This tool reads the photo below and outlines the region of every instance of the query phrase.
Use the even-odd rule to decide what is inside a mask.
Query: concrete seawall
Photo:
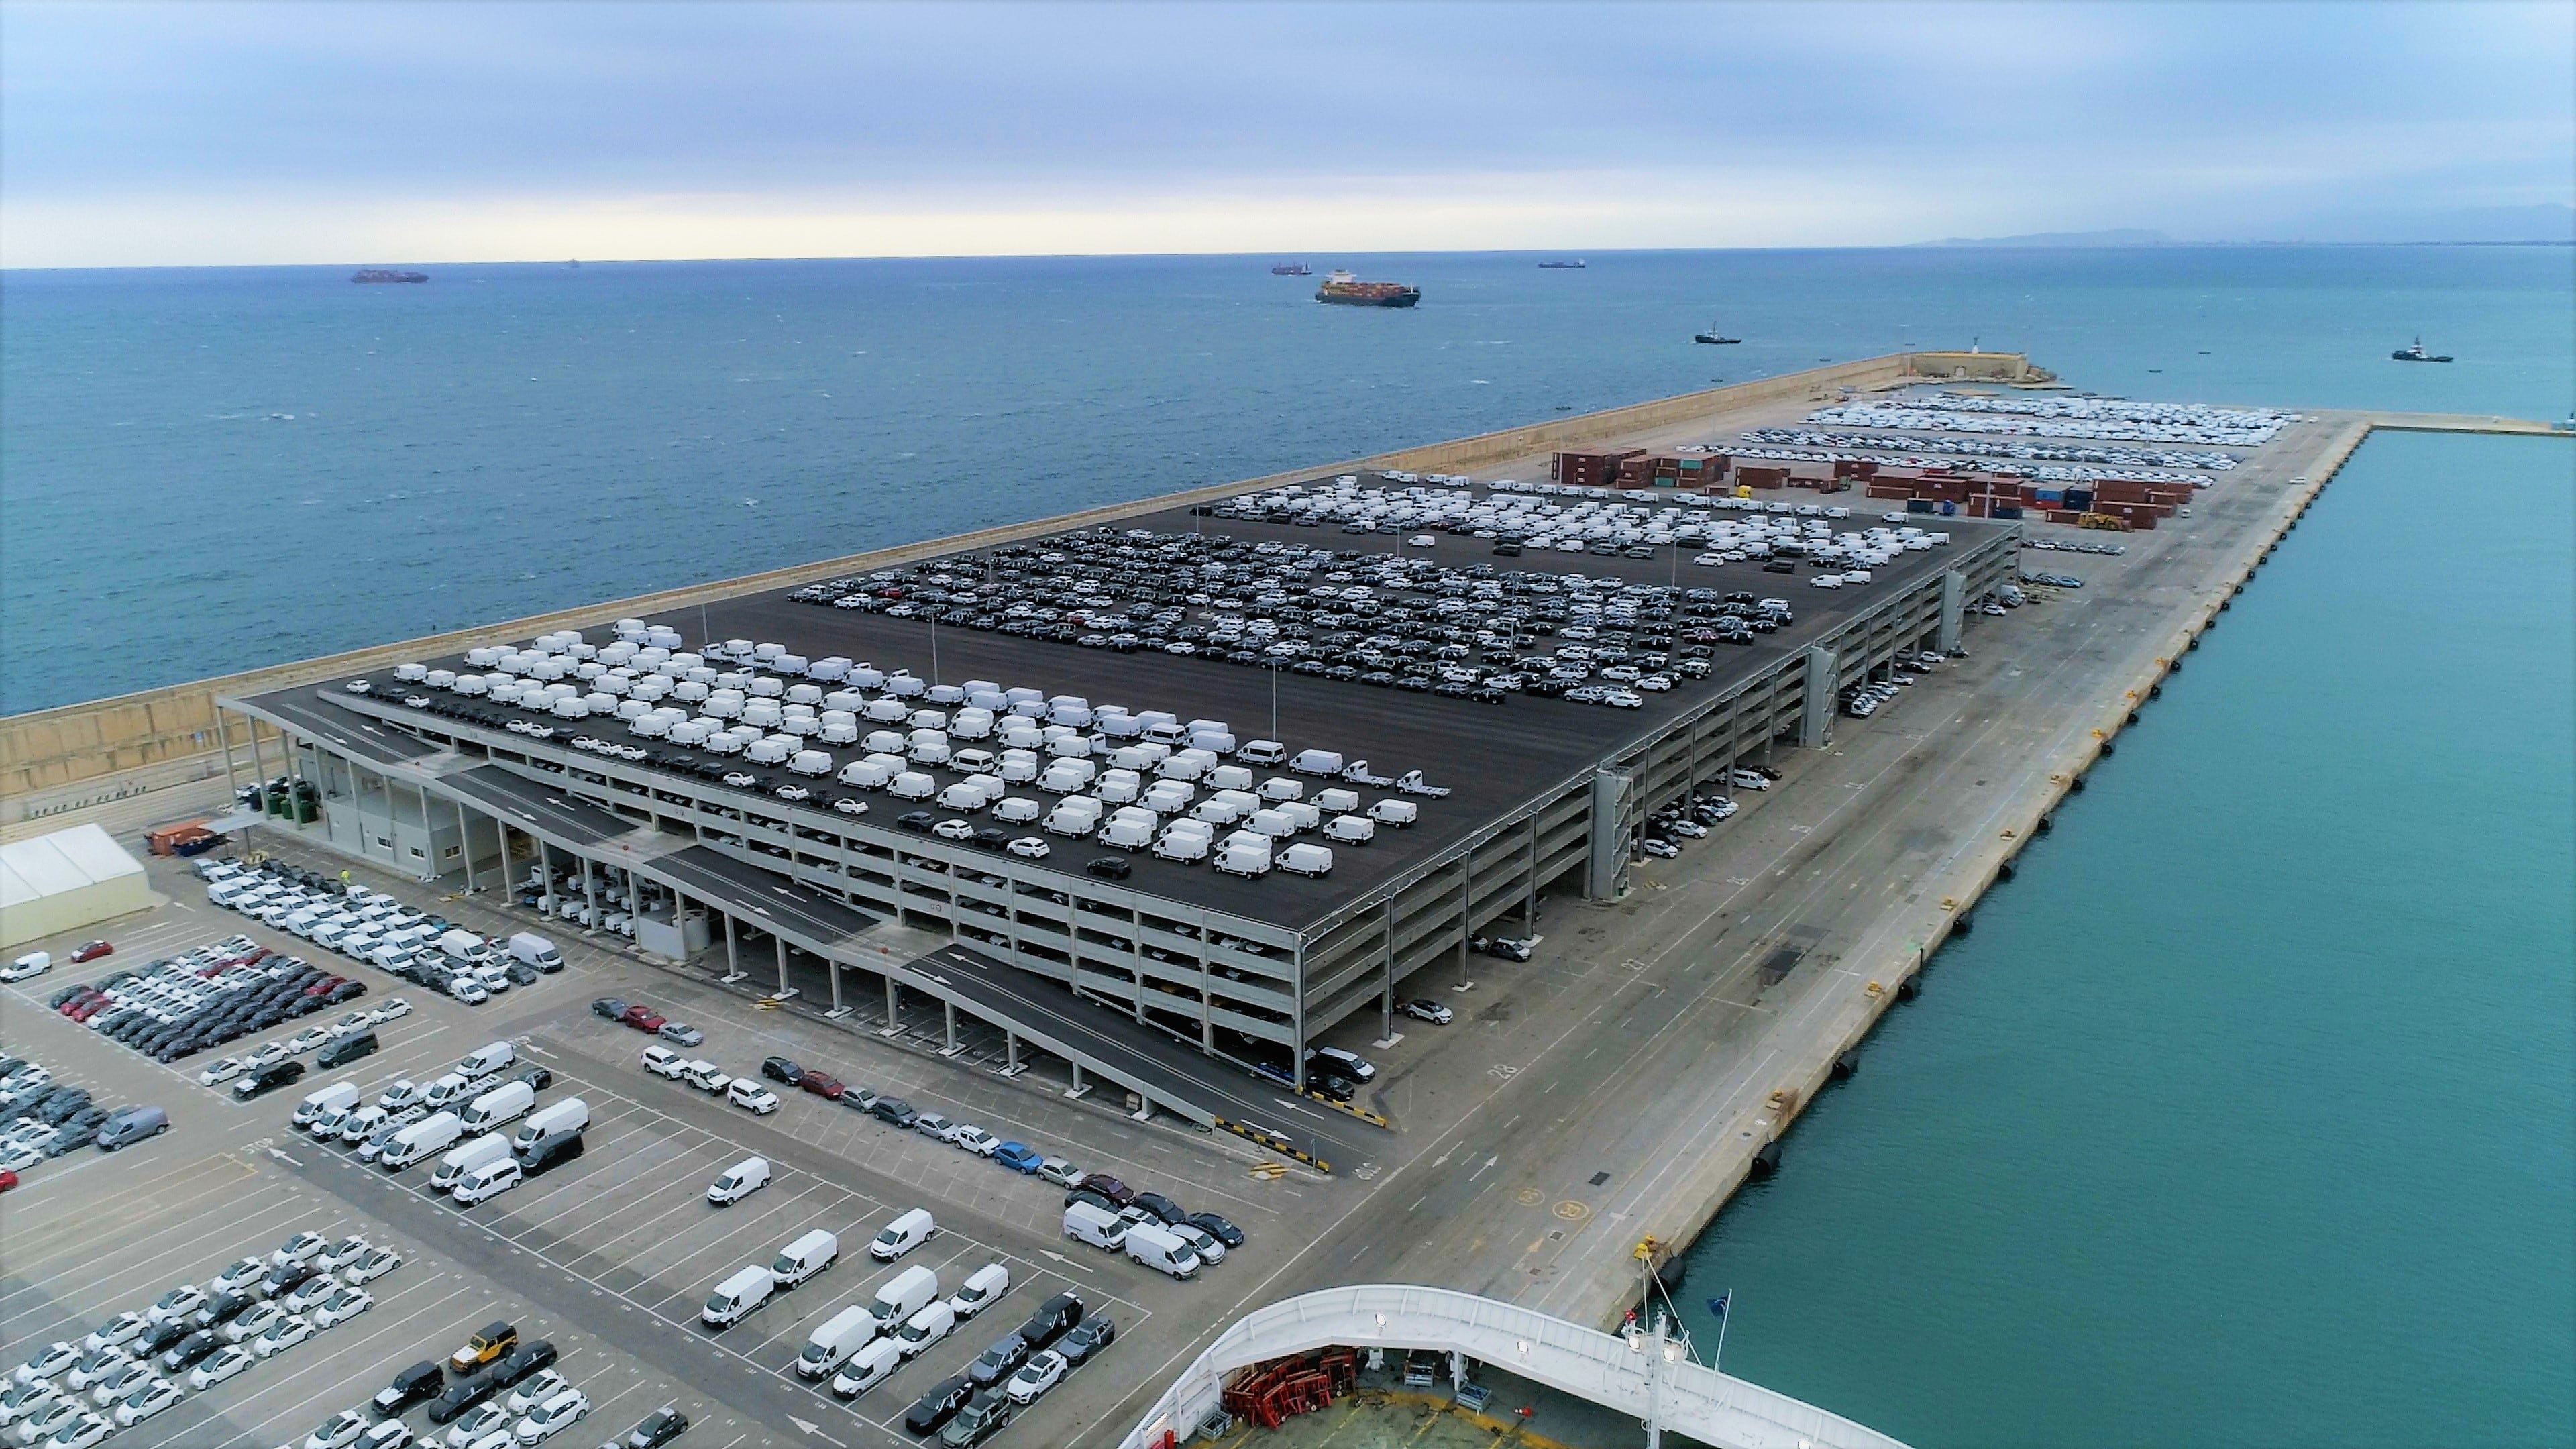
[[[1896,950],[1849,958],[1838,968],[1851,979],[1801,1038],[1776,1042],[1781,1057],[1750,1102],[1708,1142],[1706,1154],[1663,1195],[1664,1205],[1635,1222],[1638,1232],[1679,1253],[1694,1243],[1751,1175],[1757,1154],[1780,1139],[1832,1078],[1836,1060],[1860,1045],[2017,856],[2121,733],[2237,595],[2370,433],[2383,426],[2415,430],[2360,415],[2327,437],[2301,483],[2284,488],[2267,519],[2212,567],[2193,604],[2179,612],[2170,629],[2140,641],[2117,689],[2097,695],[2070,725],[2059,748],[2024,767],[2020,779],[1980,823],[1981,831],[1918,884],[1919,905],[1896,927],[1905,944]],[[1634,1277],[1623,1273],[1592,1286],[1576,1319],[1613,1327],[1635,1300]],[[2448,427],[2424,430],[2546,433],[2548,428],[2527,426],[2503,429]]]
[[[404,660],[452,653],[495,637],[526,638],[558,628],[587,626],[909,561],[965,548],[986,547],[1070,528],[1115,522],[1138,514],[1362,466],[1421,471],[1462,470],[1679,424],[1723,411],[1935,378],[2008,381],[2030,376],[2029,362],[2019,354],[1914,352],[1871,358],[1351,460],[1323,463],[1270,475],[601,603],[0,719],[0,825],[222,772],[214,700],[219,696],[245,697],[309,680],[385,667]]]

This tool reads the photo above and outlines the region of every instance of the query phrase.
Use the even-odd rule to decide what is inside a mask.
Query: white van
[[[871,1255],[881,1261],[894,1261],[926,1242],[937,1232],[933,1217],[926,1208],[914,1208],[903,1213],[878,1234],[869,1246]]]
[[[972,1318],[1007,1292],[1010,1280],[1008,1270],[1003,1264],[995,1262],[975,1271],[949,1300],[950,1307],[960,1321]]]
[[[469,1079],[485,1077],[505,1069],[516,1060],[515,1050],[508,1041],[496,1041],[478,1048],[459,1060],[454,1070]]]
[[[582,1130],[590,1121],[586,1103],[582,1098],[572,1097],[552,1104],[530,1114],[513,1137],[512,1148],[523,1153],[548,1137],[561,1132]]]
[[[945,1301],[936,1301],[922,1308],[906,1319],[893,1336],[903,1358],[909,1359],[924,1352],[945,1338],[955,1326],[956,1316]]]
[[[754,1264],[738,1270],[718,1285],[702,1309],[701,1320],[711,1327],[720,1328],[729,1326],[766,1301],[775,1290],[775,1280],[769,1269]]]
[[[869,1305],[882,1330],[888,1330],[938,1297],[939,1283],[936,1271],[926,1265],[917,1265],[892,1276],[876,1293]]]
[[[771,1180],[771,1166],[767,1159],[754,1155],[734,1165],[712,1183],[707,1191],[707,1201],[716,1206],[728,1205],[769,1184]]]
[[[318,1089],[302,1098],[291,1119],[293,1126],[310,1129],[316,1121],[326,1116],[336,1117],[344,1112],[359,1099],[360,1091],[353,1081],[341,1081]]]
[[[492,959],[491,951],[481,938],[461,929],[451,929],[438,937],[438,947],[450,957],[477,965],[484,964]]]
[[[464,1129],[471,1131],[487,1131],[507,1124],[527,1114],[533,1103],[535,1092],[533,1086],[524,1081],[513,1081],[478,1096],[460,1114]]]
[[[459,1101],[471,1090],[471,1084],[463,1074],[450,1072],[432,1081],[424,1090],[420,1099],[422,1104],[434,1108],[446,1107]]]
[[[516,1159],[506,1156],[471,1171],[458,1179],[450,1189],[454,1201],[461,1206],[478,1203],[516,1186],[522,1181],[522,1171]]]
[[[827,1268],[838,1259],[838,1237],[828,1230],[814,1229],[799,1236],[780,1251],[771,1270],[778,1286],[781,1290],[792,1288]]]
[[[432,1153],[442,1152],[455,1143],[462,1134],[461,1120],[455,1112],[441,1111],[402,1130],[382,1148],[376,1160],[378,1165],[390,1171],[399,1170],[421,1160]]]
[[[830,1389],[843,1398],[855,1397],[891,1376],[904,1362],[899,1343],[890,1338],[876,1338],[854,1354],[843,1369],[831,1380]]]
[[[1195,1276],[1202,1263],[1194,1249],[1184,1240],[1155,1223],[1138,1223],[1129,1228],[1125,1236],[1124,1249],[1126,1256],[1132,1260],[1178,1279],[1188,1279]]]
[[[431,1177],[430,1186],[436,1190],[448,1190],[468,1174],[510,1155],[509,1140],[501,1133],[487,1133],[448,1151]]]
[[[844,1308],[828,1319],[811,1334],[796,1363],[796,1372],[806,1377],[817,1377],[834,1372],[856,1352],[876,1338],[879,1326],[875,1317],[866,1306],[855,1304]]]
[[[554,943],[542,936],[524,932],[513,934],[508,940],[509,953],[512,958],[542,972],[551,973],[562,969],[564,962]]]
[[[1063,1210],[1063,1230],[1066,1236],[1094,1247],[1114,1251],[1122,1247],[1130,1225],[1122,1218],[1090,1202],[1073,1202]]]

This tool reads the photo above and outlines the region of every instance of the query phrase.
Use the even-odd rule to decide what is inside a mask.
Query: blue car
[[[1036,1174],[1043,1159],[1039,1153],[1023,1144],[1006,1141],[997,1148],[993,1159],[1002,1166],[1024,1174]]]

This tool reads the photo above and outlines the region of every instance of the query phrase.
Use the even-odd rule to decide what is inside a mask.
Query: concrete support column
[[[953,1056],[961,1050],[957,1037],[957,1013],[954,1001],[943,999],[943,1023],[945,1043],[944,1055]]]
[[[1459,894],[1459,930],[1457,957],[1460,978],[1456,990],[1462,992],[1472,990],[1474,983],[1468,976],[1472,927],[1470,915],[1472,907],[1472,849],[1461,855],[1459,863],[1461,876]]]
[[[1381,1014],[1382,1022],[1379,1045],[1391,1045],[1396,1038],[1393,1022],[1393,1008],[1395,977],[1395,955],[1393,937],[1394,922],[1393,899],[1391,894],[1383,907],[1382,937],[1383,941]]]
[[[542,909],[549,920],[556,919],[557,900],[554,888],[554,875],[551,868],[550,848],[540,836],[537,840],[537,856],[542,882]]]
[[[787,946],[782,936],[773,933],[777,978],[776,998],[785,999],[791,994],[788,973]]]
[[[228,791],[237,792],[239,787],[236,776],[236,764],[230,739],[226,711],[218,707],[216,711],[216,720],[219,742],[223,755]]]
[[[1079,1059],[1072,1059],[1069,1064],[1071,1068],[1071,1088],[1064,1094],[1068,1097],[1079,1097],[1088,1091],[1089,1087],[1084,1078],[1084,1073]]]
[[[1016,1077],[1023,1069],[1019,1060],[1019,1044],[1015,1033],[1006,1031],[1006,1066],[1003,1075]]]
[[[602,916],[599,904],[596,875],[593,862],[585,856],[582,860],[583,887],[590,918],[585,931],[595,931]]]
[[[1966,583],[1963,575],[1957,570],[1943,572],[1940,578],[1939,620],[1935,648],[1945,654],[1959,648],[1966,595]]]
[[[826,1016],[832,1019],[838,1019],[848,1014],[848,1009],[842,1002],[842,966],[837,959],[826,957],[825,961],[829,981],[832,1005]]]
[[[268,778],[259,741],[258,721],[255,717],[248,720],[249,745],[253,763],[254,783],[262,789],[261,816],[266,819],[265,790]]]
[[[1534,936],[1539,885],[1540,857],[1538,815],[1533,812],[1529,824],[1529,862],[1524,911],[1525,931]]]
[[[424,881],[434,881],[444,873],[436,856],[434,834],[431,828],[431,799],[424,783],[416,787],[421,809],[424,859],[423,877]],[[464,844],[460,840],[460,852]]]
[[[1800,719],[1799,743],[1805,748],[1822,748],[1829,739],[1835,703],[1836,654],[1819,646],[1811,646],[1805,653],[1804,695]]]
[[[456,814],[459,827],[460,856],[464,875],[465,892],[470,895],[477,890],[473,849],[470,837],[470,824],[465,805],[460,799],[456,804]],[[506,887],[506,865],[505,861],[505,882]]]
[[[900,996],[900,983],[889,973],[885,979],[885,994],[886,1024],[882,1032],[891,1037],[899,1032]]]

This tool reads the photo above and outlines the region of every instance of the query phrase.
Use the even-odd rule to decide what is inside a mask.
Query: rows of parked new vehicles
[[[49,1067],[16,1055],[0,1054],[0,1126],[0,1192],[16,1187],[19,1175],[39,1163],[94,1144],[103,1152],[114,1152],[167,1131],[170,1122],[164,1108],[140,1104],[110,1108],[97,1104],[88,1088],[57,1081]]]
[[[117,971],[95,982],[64,987],[48,999],[54,1011],[162,1064],[349,1002],[367,992],[364,983],[309,967],[298,958],[279,956],[239,936],[180,957],[149,962],[138,968]]]
[[[381,892],[271,860],[253,866],[232,860],[200,860],[191,867],[208,883],[209,902],[250,915],[357,962],[375,967],[470,1004],[479,1004],[517,985],[528,985],[564,966],[560,952],[549,939],[524,932],[502,941],[489,941],[439,916],[412,908]]]
[[[1885,678],[1858,683],[1842,692],[1841,703],[1846,713],[1853,718],[1868,718],[1895,699],[1902,688],[1909,687],[1922,676],[1947,661],[1937,653],[1924,652],[1901,657],[1893,661]]]
[[[367,1285],[403,1266],[402,1254],[355,1235],[332,1241],[306,1230],[292,1235],[270,1255],[240,1258],[203,1283],[180,1282],[148,1305],[111,1314],[83,1337],[49,1342],[13,1370],[0,1400],[0,1423],[16,1444],[54,1449],[82,1449],[173,1408],[191,1393],[202,1393],[365,1313],[374,1301]],[[410,1442],[404,1435],[372,1439],[334,1438],[328,1443],[382,1449]]]
[[[795,1371],[848,1400],[866,1393],[979,1317],[1009,1291],[1013,1280],[1005,1263],[991,1261],[967,1274],[954,1293],[945,1294],[937,1269],[923,1265],[900,1268],[868,1297],[836,1310],[812,1331],[795,1360]],[[1052,1296],[1015,1330],[993,1341],[960,1373],[933,1386],[909,1409],[904,1422],[914,1434],[939,1433],[947,1445],[978,1444],[1007,1422],[1013,1410],[1035,1401],[1115,1338],[1114,1320],[1087,1312],[1078,1292]],[[712,1332],[738,1324],[776,1297],[817,1278],[839,1260],[839,1239],[829,1230],[813,1229],[778,1247],[768,1262],[747,1264],[718,1283],[701,1309],[701,1322]],[[937,1236],[938,1228],[927,1208],[902,1211],[870,1240],[867,1253],[879,1263],[895,1264]],[[754,1157],[732,1166],[708,1188],[708,1201],[721,1209],[769,1185],[773,1171],[766,1159]]]
[[[358,1159],[395,1173],[437,1158],[428,1185],[462,1207],[486,1201],[583,1154],[583,1132],[589,1121],[588,1104],[578,1096],[540,1103],[538,1094],[553,1083],[552,1073],[541,1067],[506,1077],[518,1058],[509,1042],[492,1042],[465,1055],[450,1071],[425,1083],[400,1079],[369,1100],[354,1082],[342,1081],[312,1091],[298,1103],[289,1125],[319,1141],[353,1149]]]

